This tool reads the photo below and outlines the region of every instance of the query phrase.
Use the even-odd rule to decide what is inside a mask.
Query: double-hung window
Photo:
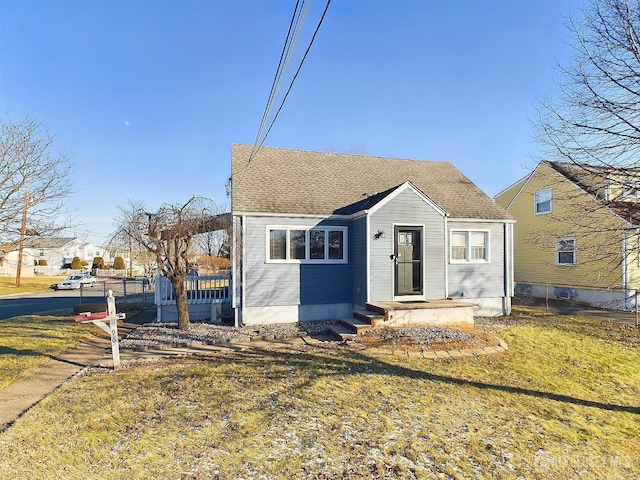
[[[535,191],[534,196],[534,212],[536,215],[550,213],[552,210],[552,188],[546,188],[539,190]]]
[[[573,237],[563,237],[561,238],[556,238],[555,247],[555,264],[561,266],[571,266],[576,265],[576,239]]]
[[[282,262],[335,263],[347,263],[347,227],[324,227],[310,228],[288,227],[267,227],[267,262]]]
[[[451,231],[450,254],[451,263],[474,262],[489,262],[489,231]]]

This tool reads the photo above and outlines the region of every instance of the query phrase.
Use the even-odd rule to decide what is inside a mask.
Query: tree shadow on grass
[[[239,352],[235,352],[228,357],[228,361],[255,362],[256,367],[263,367],[260,362],[266,357],[283,363],[289,368],[294,367],[306,370],[314,377],[336,375],[383,374],[421,380],[427,380],[437,383],[475,388],[561,402],[569,404],[606,410],[640,415],[640,407],[607,403],[584,399],[557,393],[500,384],[484,382],[425,372],[394,364],[356,352],[336,351],[335,347],[327,347],[327,355],[306,352],[293,354],[279,352],[267,349],[253,348]]]

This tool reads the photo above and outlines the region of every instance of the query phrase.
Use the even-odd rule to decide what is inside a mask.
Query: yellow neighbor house
[[[494,200],[516,219],[514,230],[514,275],[516,291],[542,297],[565,298],[606,308],[621,309],[635,308],[636,289],[640,289],[640,272],[638,251],[640,226],[640,170],[603,167],[544,161],[539,163],[533,172],[496,195]]]

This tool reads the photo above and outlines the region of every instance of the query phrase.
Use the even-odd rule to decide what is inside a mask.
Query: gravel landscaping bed
[[[179,330],[176,323],[153,323],[140,326],[119,343],[122,349],[136,349],[151,348],[167,345],[183,345],[192,343],[219,344],[264,339],[278,339],[309,335],[327,335],[329,326],[340,323],[336,320],[280,324],[245,327],[235,327],[218,324],[192,322],[189,330]],[[432,326],[414,326],[401,329],[381,329],[367,335],[368,338],[374,338],[376,343],[413,344],[424,346],[432,345],[453,344],[457,348],[466,343],[477,343],[478,332],[494,333],[502,329],[517,324],[509,317],[497,317],[493,318],[476,318],[476,332]]]
[[[258,338],[272,339],[277,338],[289,338],[298,336],[326,334],[327,330],[330,325],[338,323],[336,320],[305,322],[301,324],[293,323],[266,325],[246,327],[235,327],[218,324],[192,322],[189,330],[179,330],[177,323],[170,322],[145,324],[136,329],[120,342],[120,348],[127,349],[133,349],[163,345],[187,344],[197,342],[207,344],[222,344],[237,341],[247,341]]]

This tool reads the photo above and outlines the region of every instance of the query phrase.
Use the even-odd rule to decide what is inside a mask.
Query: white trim
[[[554,244],[554,262],[555,266],[564,267],[573,267],[577,265],[577,241],[575,236],[563,236],[559,237],[555,237]],[[565,240],[573,240],[573,263],[559,263],[558,253],[560,253],[558,249],[558,242]],[[568,250],[564,250],[561,252],[568,252]]]
[[[370,302],[371,292],[371,264],[370,225],[370,216],[366,214],[365,220],[366,224],[365,225],[366,235],[365,239],[366,249],[366,303]]]
[[[401,193],[408,189],[412,191],[444,218],[448,214],[424,193],[416,187],[409,181],[406,181],[398,187],[392,192],[369,209],[370,214],[374,213],[387,204]]]
[[[308,264],[348,264],[348,226],[318,225],[311,227],[307,226],[291,225],[286,226],[280,225],[265,225],[265,263]],[[285,259],[270,259],[270,230],[285,230]],[[290,259],[290,231],[297,230],[305,231],[305,259]],[[310,259],[310,240],[309,235],[312,230],[325,231],[324,259]],[[343,255],[343,259],[329,259],[329,251],[328,232],[339,231],[343,232],[343,243],[342,247]]]
[[[529,176],[523,178],[524,182],[520,189],[518,191],[513,197],[505,209],[508,211],[509,209],[527,186],[539,169],[543,162],[539,162]],[[561,175],[553,169],[550,170],[554,171],[556,174]]]
[[[458,228],[452,227],[449,231],[449,248],[447,252],[448,259],[450,264],[487,264],[491,263],[490,253],[491,241],[491,231],[487,229],[474,229]],[[484,259],[470,259],[470,250],[471,246],[470,241],[470,233],[479,233],[485,233],[486,237],[486,243],[485,248],[486,254]],[[451,239],[453,233],[465,233],[467,238],[466,249],[466,259],[453,259],[450,250],[452,244]]]
[[[533,173],[534,169],[533,171],[517,180],[507,187],[503,189],[497,193],[493,196],[494,202],[497,197],[498,197],[504,194],[511,189],[517,186],[521,182],[525,183],[528,179]],[[518,191],[514,196],[514,197],[519,194],[522,188],[522,186]]]
[[[240,267],[241,271],[240,300],[240,306],[239,319],[237,313],[235,325],[237,327],[244,324],[243,319],[244,311],[244,307],[246,303],[245,294],[246,296],[246,287],[247,283],[246,278],[247,252],[245,245],[246,233],[246,216],[241,216],[242,228],[241,249],[242,261]]]
[[[323,214],[310,214],[290,212],[291,213],[282,213],[260,212],[246,212],[242,211],[240,212],[233,212],[234,215],[239,215],[255,217],[265,217],[288,218],[300,218],[321,219],[344,220],[349,220],[354,217],[351,215]]]
[[[517,220],[513,219],[492,219],[470,218],[463,218],[445,217],[451,222],[455,222],[478,223],[496,223],[500,224],[507,223],[515,224]]]
[[[368,209],[359,211],[351,215],[335,215],[333,214],[325,215],[290,213],[285,214],[279,213],[251,212],[234,212],[233,215],[238,216],[247,216],[261,218],[261,217],[282,218],[301,218],[318,219],[332,221],[352,221],[368,215],[372,212]],[[452,217],[445,213],[444,215],[452,221],[487,223],[516,223],[516,220],[511,218],[504,218],[496,219],[471,217],[467,218],[459,217]],[[438,208],[440,214],[442,214],[442,210]]]
[[[534,216],[551,214],[553,211],[553,188],[550,186],[542,188],[533,191],[533,204]],[[538,205],[543,204],[549,202],[549,211],[538,211]],[[539,202],[537,196],[543,196],[542,194],[548,192],[548,199],[543,202]]]
[[[426,260],[425,256],[426,252],[426,224],[399,223],[392,222],[393,236],[393,240],[391,243],[392,250],[390,254],[395,255],[395,251],[397,243],[396,232],[396,227],[403,228],[421,228],[421,252],[422,274],[422,295],[396,295],[395,291],[396,281],[396,259],[392,262],[391,291],[393,301],[412,301],[410,300],[422,301],[426,300],[425,282],[426,278]]]
[[[449,269],[447,260],[449,255],[449,234],[448,236],[449,228],[449,218],[445,217],[443,236],[444,236],[443,242],[444,246],[444,282],[445,282],[444,289],[444,298],[449,298]]]

